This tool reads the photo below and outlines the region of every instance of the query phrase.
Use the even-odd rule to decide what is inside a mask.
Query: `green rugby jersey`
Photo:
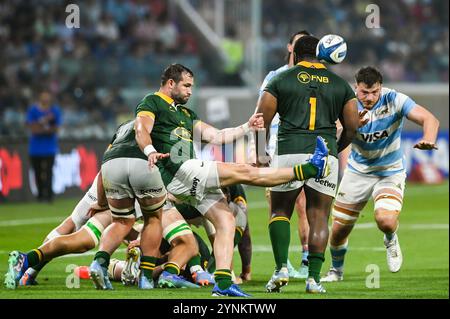
[[[154,125],[151,133],[152,143],[155,149],[160,153],[169,153],[170,157],[162,160],[158,160],[157,165],[160,171],[163,181],[166,186],[170,183],[181,165],[187,160],[195,158],[193,143],[193,133],[194,125],[200,123],[198,116],[190,109],[182,105],[175,105],[174,100],[159,91],[155,93],[146,95],[143,99],[137,106],[135,112],[135,116],[144,115],[151,116],[154,120]]]
[[[132,120],[123,123],[119,126],[108,148],[104,153],[102,163],[104,163],[110,160],[117,158],[139,158],[147,160],[147,156],[141,151],[135,139],[134,120]]]
[[[305,154],[314,152],[316,141],[316,136],[320,135],[327,141],[330,154],[337,157],[336,122],[345,104],[355,97],[355,93],[347,82],[327,69],[322,63],[312,63],[303,61],[274,77],[264,89],[277,98],[277,111],[280,117],[278,136],[277,153],[281,155],[286,154]]]

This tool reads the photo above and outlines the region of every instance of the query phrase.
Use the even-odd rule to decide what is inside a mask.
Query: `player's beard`
[[[188,102],[189,98],[189,96],[183,96],[179,94],[173,94],[172,97],[176,104],[186,104]]]

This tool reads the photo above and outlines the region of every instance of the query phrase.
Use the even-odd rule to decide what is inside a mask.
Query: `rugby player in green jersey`
[[[279,113],[280,121],[276,153],[271,164],[273,168],[290,167],[295,163],[305,163],[314,151],[316,138],[320,135],[325,139],[330,150],[329,161],[332,173],[326,178],[318,175],[313,178],[306,178],[302,181],[296,181],[273,187],[271,191],[271,219],[269,223],[269,230],[276,266],[274,273],[266,286],[267,292],[279,292],[281,287],[287,284],[289,279],[287,265],[290,236],[290,220],[296,199],[302,189],[305,191],[307,216],[310,227],[309,240],[309,271],[306,288],[308,293],[322,293],[326,290],[320,285],[320,272],[328,239],[328,221],[331,204],[336,192],[338,173],[337,153],[349,145],[355,134],[358,124],[358,115],[355,95],[348,83],[330,71],[316,59],[317,38],[310,36],[302,36],[296,43],[293,51],[295,66],[277,75],[269,82],[259,100],[256,112],[263,113],[266,131],[269,132],[269,126],[275,114]],[[336,122],[338,118],[344,127],[338,143],[336,139]]]
[[[238,127],[219,130],[201,121],[193,111],[184,106],[191,96],[194,83],[193,71],[179,64],[171,64],[164,72],[161,79],[161,86],[158,92],[146,95],[136,108],[135,137],[140,148],[147,158],[150,169],[157,165],[167,190],[179,200],[195,206],[214,226],[216,230],[214,249],[216,261],[215,284],[212,292],[213,296],[236,296],[245,297],[249,296],[232,283],[231,264],[233,253],[233,242],[235,227],[235,219],[220,188],[239,183],[265,187],[277,185],[295,180],[302,180],[316,176],[322,177],[329,175],[328,150],[323,139],[318,136],[314,156],[302,165],[292,164],[290,168],[257,168],[250,165],[207,161],[195,159],[193,144],[194,140],[218,145],[230,143],[256,129],[263,128],[264,124],[261,114],[257,113],[251,116],[248,122]]]
[[[139,148],[134,136],[134,121],[129,121],[122,124],[116,132],[109,147],[104,153],[101,168],[97,182],[97,204],[101,207],[109,207],[113,221],[105,230],[100,241],[99,250],[90,266],[89,273],[97,289],[108,290],[113,288],[107,276],[107,271],[112,253],[117,249],[131,229],[136,220],[135,199],[139,203],[142,213],[144,224],[141,234],[141,245],[142,253],[140,265],[142,271],[139,280],[139,289],[153,289],[152,273],[155,266],[156,257],[159,253],[159,248],[163,232],[161,221],[162,210],[166,201],[167,193],[162,181],[158,168],[148,169],[146,157]]]

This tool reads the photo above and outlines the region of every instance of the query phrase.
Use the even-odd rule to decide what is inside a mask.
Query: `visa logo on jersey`
[[[389,136],[387,130],[382,130],[384,131],[379,131],[372,133],[361,133],[361,136],[364,141],[368,143],[376,142],[377,141],[381,139],[386,138]]]

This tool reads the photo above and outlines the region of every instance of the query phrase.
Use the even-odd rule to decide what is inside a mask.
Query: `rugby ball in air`
[[[347,51],[347,45],[345,41],[340,35],[329,34],[324,36],[320,39],[318,44],[316,48],[316,55],[319,61],[326,62],[332,64],[337,64],[341,63],[345,59]]]

